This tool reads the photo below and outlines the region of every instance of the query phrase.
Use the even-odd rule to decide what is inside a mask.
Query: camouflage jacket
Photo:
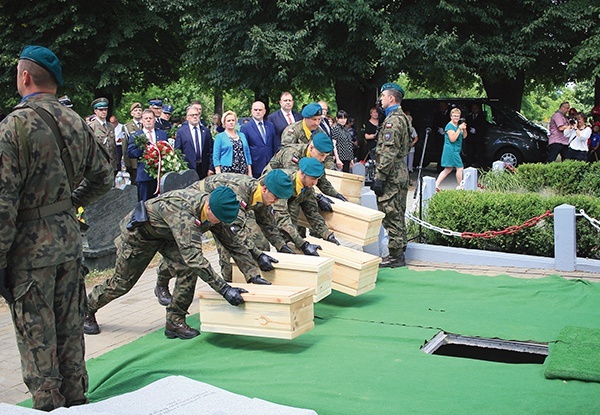
[[[293,243],[298,249],[305,242],[298,231],[298,217],[301,209],[310,226],[312,231],[316,232],[320,237],[324,239],[332,233],[328,228],[324,220],[319,211],[315,192],[313,188],[302,188],[299,192],[294,186],[294,194],[289,200],[280,200],[274,205],[275,219],[277,223],[277,227],[288,235]],[[296,183],[297,170],[284,170],[289,176],[295,187]]]
[[[105,146],[107,151],[110,156],[110,161],[114,172],[115,171],[120,170],[120,161],[117,156],[117,151],[115,137],[115,129],[114,125],[107,121],[103,125],[97,117],[95,120],[90,123],[90,127],[99,143]]]
[[[83,119],[72,110],[61,105],[53,94],[39,94],[30,97],[18,105],[0,124],[0,268],[29,269],[55,265],[82,257],[82,245],[79,227],[74,208],[67,208],[52,214],[52,207],[70,200],[75,207],[87,205],[109,190],[114,184],[114,177],[105,150],[97,143],[92,132]],[[50,128],[31,107],[35,106],[47,110],[56,121],[71,159],[74,171],[73,183],[69,184],[67,174],[61,157],[57,140]],[[36,219],[23,218],[26,213],[34,211],[36,207],[45,209],[44,217]]]
[[[135,132],[140,130],[134,121],[135,120],[130,120],[125,126],[125,132],[126,138],[125,143],[128,143],[129,136]],[[125,166],[129,168],[137,168],[137,158],[129,158],[126,153],[127,153],[124,148],[123,155],[123,161]]]
[[[291,144],[281,148],[273,157],[263,171],[263,174],[273,169],[279,169],[298,170],[299,168],[298,164],[300,159],[307,156],[308,146],[307,144]],[[318,181],[317,186],[323,193],[329,196],[336,197],[339,192],[338,192],[328,180],[325,174]]]
[[[379,132],[376,150],[376,178],[385,182],[384,187],[384,195],[379,198],[384,200],[391,197],[398,192],[399,188],[408,188],[408,170],[403,158],[410,152],[410,144],[411,138],[410,134],[409,121],[407,117],[400,108],[392,111],[385,119]]]
[[[283,147],[287,145],[294,144],[307,144],[311,141],[306,135],[306,133],[303,127],[303,121],[301,120],[287,126],[282,133],[281,139],[282,141],[281,146]],[[323,163],[326,169],[335,169],[335,161],[333,156],[330,152],[327,156]],[[311,132],[311,136],[319,132],[324,132],[321,127],[316,127],[318,128]]]
[[[272,206],[267,206],[261,202],[251,206],[251,200],[254,193],[260,184],[259,180],[246,175],[234,173],[222,173],[209,176],[202,180],[191,185],[190,187],[199,190],[209,192],[220,186],[226,186],[233,190],[241,204],[237,219],[231,226],[240,229],[244,228],[249,210],[253,212],[257,223],[267,239],[278,250],[286,243],[277,228]],[[239,232],[239,237],[255,259],[264,252],[256,247],[250,235],[244,232]]]
[[[218,239],[233,258],[241,271],[248,277],[260,275],[260,271],[248,250],[238,238],[234,236],[228,226],[221,223],[213,224],[208,221],[200,222],[200,211],[209,197],[208,193],[189,188],[171,191],[145,202],[153,238],[175,242],[183,259],[193,273],[199,276],[218,292],[226,283],[212,268],[209,262],[202,254],[202,234],[210,230],[214,237]]]

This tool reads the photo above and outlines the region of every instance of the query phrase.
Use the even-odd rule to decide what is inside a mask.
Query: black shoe
[[[265,279],[260,276],[253,276],[255,277],[251,277],[248,281],[248,283],[259,285],[269,285],[273,284],[269,281]]]
[[[161,286],[157,285],[155,288],[154,292],[157,298],[160,305],[165,306],[169,305],[172,301],[172,296],[169,290],[168,286]]]
[[[382,262],[379,264],[379,268],[394,268],[407,266],[406,265],[404,253],[400,254],[395,256],[390,255],[390,256],[384,258]]]
[[[84,321],[83,330],[85,334],[92,335],[99,334],[100,332],[99,326],[93,313],[86,312],[84,319]]]
[[[191,339],[201,334],[199,331],[191,327],[184,322],[175,323],[167,321],[164,333],[166,337],[172,339],[176,338],[185,339]]]

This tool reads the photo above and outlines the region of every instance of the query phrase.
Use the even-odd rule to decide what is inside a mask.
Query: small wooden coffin
[[[262,276],[274,285],[281,286],[299,286],[310,287],[314,292],[314,302],[317,302],[330,294],[332,289],[332,275],[334,263],[332,259],[324,257],[286,254],[277,252],[267,252],[268,255],[280,261],[273,264],[276,270],[270,271],[261,271]],[[246,281],[242,273],[232,260],[233,272],[232,278],[234,283],[245,283]]]
[[[336,190],[342,194],[351,202],[356,204],[360,204],[361,193],[365,177],[363,176],[334,170],[326,169],[326,177]]]
[[[286,339],[292,339],[314,328],[314,309],[312,297],[314,291],[310,288],[286,286],[243,284],[233,284],[233,286],[244,288],[249,292],[242,295],[245,302],[238,306],[232,306],[219,294],[207,286],[202,287],[198,292],[201,326],[201,331],[209,332]]]
[[[379,235],[381,224],[385,214],[377,210],[366,207],[334,198],[332,206],[334,213],[320,212],[324,219],[329,229],[335,232],[336,237],[359,245],[364,246],[377,241]],[[308,222],[301,211],[298,221],[298,225],[307,227],[309,228]]]
[[[354,296],[358,296],[375,288],[381,258],[374,255],[344,246],[339,246],[333,243],[320,239],[312,237],[307,237],[306,240],[313,244],[321,245],[322,250],[319,250],[319,256],[331,258],[335,261],[333,268],[332,281],[332,289]]]

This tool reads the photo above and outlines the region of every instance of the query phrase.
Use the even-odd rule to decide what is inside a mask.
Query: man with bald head
[[[253,177],[258,178],[275,153],[278,151],[279,147],[274,124],[264,119],[266,111],[264,103],[260,101],[256,101],[252,105],[251,113],[252,119],[241,127],[240,131],[245,134],[249,145],[252,159],[253,171]]]

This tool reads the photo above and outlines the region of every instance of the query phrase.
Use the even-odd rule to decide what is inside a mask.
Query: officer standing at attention
[[[88,380],[84,357],[83,320],[85,289],[82,273],[82,243],[78,221],[75,214],[77,208],[89,204],[111,188],[114,180],[108,154],[98,142],[84,120],[71,109],[60,104],[56,97],[57,88],[63,84],[61,64],[55,54],[44,46],[27,46],[21,53],[17,67],[17,89],[23,100],[0,124],[0,253],[0,291],[9,303],[20,353],[24,381],[32,396],[34,409],[45,411],[87,403],[86,393]]]
[[[408,168],[403,159],[410,150],[410,122],[400,107],[405,91],[397,83],[386,83],[381,88],[380,105],[385,111],[386,117],[380,129],[376,152],[376,175],[371,187],[377,197],[378,209],[385,214],[382,225],[388,231],[389,239],[389,257],[384,258],[380,266],[392,268],[405,266],[405,258],[404,254],[407,244],[405,218],[406,202],[409,179]]]
[[[92,106],[94,111],[95,117],[93,121],[89,124],[97,139],[106,149],[109,155],[115,176],[120,169],[120,160],[118,157],[115,135],[115,126],[107,121],[108,107],[108,98],[100,97],[92,102]]]
[[[236,238],[232,237],[230,228],[220,223],[231,223],[236,219],[240,204],[232,190],[221,186],[209,194],[189,188],[171,191],[151,200],[139,202],[131,213],[120,221],[120,234],[115,241],[117,252],[114,275],[92,289],[88,296],[86,313],[83,327],[86,334],[97,334],[101,331],[94,315],[100,308],[129,292],[139,279],[157,252],[179,269],[187,268],[189,272],[178,275],[172,300],[167,309],[165,335],[169,338],[189,339],[198,335],[199,331],[189,326],[184,318],[192,301],[198,276],[224,297],[231,305],[239,305],[244,301],[240,294],[247,291],[229,286],[212,268],[209,261],[202,255],[202,234],[210,230],[231,254],[242,272],[249,277],[261,274],[245,246]]]

